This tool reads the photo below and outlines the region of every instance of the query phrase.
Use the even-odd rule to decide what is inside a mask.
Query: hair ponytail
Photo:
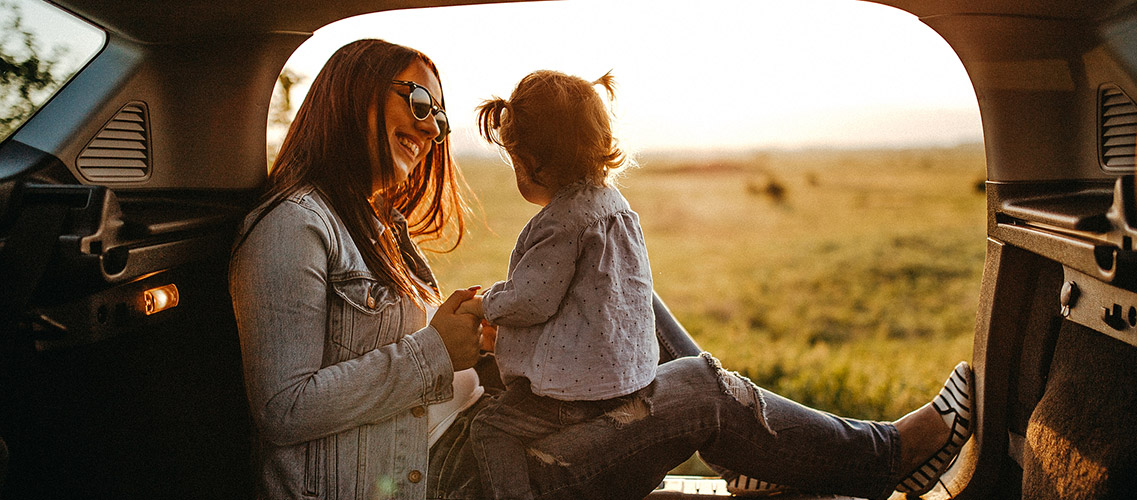
[[[477,109],[477,121],[479,132],[484,139],[500,146],[504,146],[500,133],[502,113],[510,107],[509,103],[503,99],[497,97],[484,101]]]
[[[611,102],[615,100],[615,91],[616,87],[615,80],[610,70],[599,78],[591,83],[595,86],[600,86],[604,88],[608,96],[608,100]]]

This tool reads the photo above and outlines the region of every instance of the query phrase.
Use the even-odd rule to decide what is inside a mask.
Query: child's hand
[[[462,314],[470,314],[475,316],[478,318],[484,318],[484,312],[482,306],[482,295],[475,295],[475,296],[462,302],[457,309],[457,313]]]
[[[484,319],[481,321],[480,332],[480,350],[484,352],[494,352],[496,345],[497,327]]]

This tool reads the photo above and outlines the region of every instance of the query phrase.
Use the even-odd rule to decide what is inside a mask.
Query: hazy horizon
[[[331,52],[353,40],[372,36],[419,49],[432,58],[440,69],[448,114],[455,132],[451,144],[456,154],[497,154],[478,138],[473,126],[474,108],[485,98],[508,95],[519,78],[536,69],[552,69],[593,79],[611,70],[618,82],[614,130],[626,148],[636,152],[827,148],[842,149],[936,147],[982,142],[977,99],[960,61],[944,40],[910,13],[858,0],[709,0],[696,6],[661,0],[566,0],[389,11],[350,18],[321,28],[296,51],[285,67],[305,77],[292,94],[296,104]]]
[[[671,160],[695,160],[710,161],[718,159],[745,159],[753,155],[770,153],[853,152],[888,152],[946,150],[974,148],[983,149],[984,143],[980,137],[974,140],[963,140],[956,142],[945,141],[932,143],[882,144],[861,143],[855,144],[807,143],[797,145],[711,146],[659,146],[624,150],[635,159],[665,157]],[[500,158],[501,154],[496,147],[481,143],[475,144],[465,141],[457,142],[452,140],[451,151],[456,158],[470,158],[485,159]]]

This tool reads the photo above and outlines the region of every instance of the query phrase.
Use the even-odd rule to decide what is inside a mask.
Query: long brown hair
[[[343,222],[370,270],[381,279],[388,281],[403,294],[432,303],[440,303],[439,291],[424,286],[414,279],[391,229],[379,235],[370,218],[377,217],[384,226],[392,228],[394,209],[406,216],[410,234],[419,240],[444,241],[448,236],[447,227],[455,227],[451,246],[438,251],[450,251],[458,245],[465,231],[464,213],[468,210],[458,186],[465,184],[449,153],[449,139],[440,144],[430,142],[430,149],[422,165],[412,171],[406,181],[374,194],[372,172],[379,172],[378,185],[391,186],[395,177],[395,168],[386,131],[385,106],[392,79],[417,59],[423,61],[438,78],[437,68],[429,58],[414,49],[375,39],[365,39],[350,43],[333,54],[315,79],[288,132],[269,174],[266,198],[270,205],[263,213],[305,185],[317,188]]]

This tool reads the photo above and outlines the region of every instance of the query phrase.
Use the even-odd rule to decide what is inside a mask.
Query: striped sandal
[[[763,497],[779,495],[785,493],[798,491],[797,489],[771,483],[746,476],[714,464],[703,462],[726,482],[726,491],[732,496],[747,497]]]
[[[919,496],[931,490],[960,453],[964,444],[971,436],[973,429],[971,414],[973,379],[972,371],[966,362],[961,362],[954,369],[941,391],[934,399],[932,403],[950,429],[950,436],[947,442],[932,456],[907,477],[896,487],[896,491],[904,493],[911,497]]]
[[[773,496],[797,490],[792,488],[763,481],[743,475],[740,475],[727,481],[726,484],[727,491],[733,496],[746,497],[754,497]]]

